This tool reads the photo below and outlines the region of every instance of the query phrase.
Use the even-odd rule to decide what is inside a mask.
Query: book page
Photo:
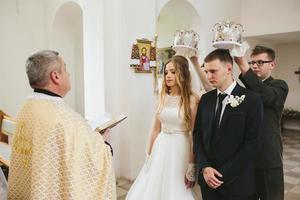
[[[127,118],[127,116],[123,114],[122,114],[118,116],[113,118],[105,123],[97,127],[96,130],[98,132],[103,133],[106,129],[111,128],[112,128]]]
[[[93,119],[87,119],[88,124],[92,127],[93,130],[95,130],[98,126],[107,122],[111,120],[112,118],[110,114],[103,114]]]

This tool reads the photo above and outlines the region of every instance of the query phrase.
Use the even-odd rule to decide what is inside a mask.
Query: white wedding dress
[[[194,197],[191,189],[186,189],[184,178],[187,169],[189,150],[189,141],[187,131],[186,133],[181,112],[179,116],[179,106],[180,96],[166,96],[166,102],[159,116],[162,126],[162,130],[157,137],[152,148],[152,152],[129,191],[125,200],[189,200],[200,199]]]

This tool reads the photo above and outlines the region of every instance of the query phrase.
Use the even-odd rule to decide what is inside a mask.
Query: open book
[[[111,128],[112,128],[127,118],[127,116],[123,114],[122,114],[118,116],[113,118],[110,120],[99,126],[95,129],[97,132],[101,133],[101,134],[105,132],[106,129]]]

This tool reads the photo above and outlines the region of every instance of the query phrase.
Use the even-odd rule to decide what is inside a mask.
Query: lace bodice
[[[180,96],[171,96],[167,95],[165,99],[165,103],[160,113],[159,112],[159,116],[162,126],[162,131],[166,133],[180,133],[185,134],[187,133],[186,129],[184,125],[183,116],[183,114],[182,109],[179,114]]]

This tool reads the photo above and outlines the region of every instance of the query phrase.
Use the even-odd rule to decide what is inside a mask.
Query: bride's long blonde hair
[[[183,113],[184,123],[186,129],[189,133],[192,129],[192,121],[190,103],[190,98],[193,93],[191,89],[191,77],[189,69],[189,63],[187,59],[185,57],[176,55],[167,61],[164,67],[165,68],[168,63],[172,62],[174,66],[175,70],[175,74],[176,84],[178,85],[180,94],[180,110],[183,109]],[[167,94],[170,94],[170,89],[166,84],[166,74],[164,69],[164,73],[162,85],[162,89],[160,95],[159,101],[158,112],[159,113],[161,112],[165,102],[165,98]]]

